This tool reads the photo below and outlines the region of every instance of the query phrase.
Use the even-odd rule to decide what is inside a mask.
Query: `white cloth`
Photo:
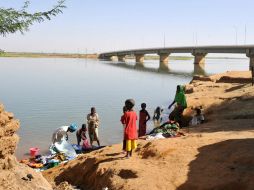
[[[66,140],[67,133],[69,126],[62,126],[55,130],[55,131],[52,136],[52,146],[55,147],[58,152],[63,153],[68,157],[71,158],[73,158],[77,156],[75,151],[71,144],[69,144]]]
[[[165,137],[164,138],[163,133],[158,133],[154,135],[148,135],[146,139],[147,140],[151,140],[160,139],[164,139]]]
[[[61,126],[63,127],[58,127],[60,128],[56,129],[52,136],[52,143],[54,144],[56,142],[60,143],[62,141],[66,139],[67,133],[69,126]]]

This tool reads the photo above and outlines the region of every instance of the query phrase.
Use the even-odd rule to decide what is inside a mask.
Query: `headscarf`
[[[187,104],[186,97],[184,91],[184,86],[180,85],[179,84],[180,89],[178,93],[177,91],[175,97],[175,102],[180,105],[184,108],[188,107],[187,106]]]

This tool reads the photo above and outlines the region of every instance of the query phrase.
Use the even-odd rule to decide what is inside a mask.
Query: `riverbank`
[[[137,149],[132,158],[126,160],[121,152],[121,144],[114,145],[86,154],[80,155],[77,159],[58,167],[43,172],[44,177],[54,186],[59,185],[65,189],[68,185],[62,183],[67,182],[73,185],[89,189],[101,189],[107,187],[110,189],[175,189],[181,190],[212,189],[252,189],[254,182],[253,178],[254,174],[254,151],[253,147],[254,139],[254,88],[251,84],[251,72],[227,72],[227,73],[216,75],[209,77],[195,77],[190,84],[186,85],[188,108],[184,113],[188,117],[193,113],[191,108],[200,107],[204,109],[205,117],[207,122],[201,125],[182,130],[187,136],[151,141],[139,140]]]
[[[97,59],[98,57],[98,55],[96,54],[78,54],[60,53],[37,53],[19,52],[5,52],[0,54],[0,57],[7,57],[18,58],[22,57],[27,58],[82,58]]]

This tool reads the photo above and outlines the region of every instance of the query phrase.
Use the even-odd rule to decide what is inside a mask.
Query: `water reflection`
[[[207,74],[205,71],[205,64],[194,64],[194,70],[193,75],[202,75],[206,76]]]
[[[159,63],[159,60],[145,60],[145,61],[142,65],[138,65],[135,61],[135,59],[126,59],[125,62],[121,62],[121,64],[124,64],[133,66],[132,69],[150,71],[148,72],[153,72],[171,74],[182,75],[186,76],[201,75],[207,76],[210,75],[224,72],[229,71],[241,71],[248,70],[249,63],[248,59],[221,58],[207,58],[206,63],[202,65],[194,65],[193,63],[193,59],[181,60],[170,60],[169,64],[168,65],[164,65]],[[119,64],[119,62],[115,61],[114,64],[115,65]],[[134,68],[135,64],[138,66]],[[126,65],[120,65],[124,67]]]
[[[105,61],[105,63],[106,63],[113,66],[118,67],[126,68],[127,69],[131,69],[143,72],[150,72],[162,74],[170,74],[182,76],[188,77],[192,77],[194,75],[198,75],[196,74],[202,75],[202,73],[200,70],[197,69],[196,72],[194,69],[194,72],[175,71],[172,70],[168,67],[160,67],[158,68],[148,67],[143,64],[137,63],[139,64],[132,64],[124,62],[115,62]],[[204,72],[203,72],[204,75],[206,73]]]

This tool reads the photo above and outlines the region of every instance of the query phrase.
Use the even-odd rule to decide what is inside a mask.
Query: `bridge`
[[[178,47],[170,47],[160,48],[138,49],[118,51],[103,53],[99,54],[99,59],[108,60],[113,60],[116,56],[118,59],[118,61],[123,62],[125,61],[127,55],[134,55],[137,64],[142,65],[144,64],[144,56],[147,54],[155,54],[159,55],[160,64],[160,68],[164,69],[169,67],[168,66],[169,60],[169,55],[173,53],[191,53],[194,57],[194,65],[202,67],[205,63],[205,58],[207,54],[215,53],[218,54],[222,53],[227,54],[245,54],[250,60],[249,65],[250,71],[254,66],[254,45],[241,45],[237,46],[200,46]]]

